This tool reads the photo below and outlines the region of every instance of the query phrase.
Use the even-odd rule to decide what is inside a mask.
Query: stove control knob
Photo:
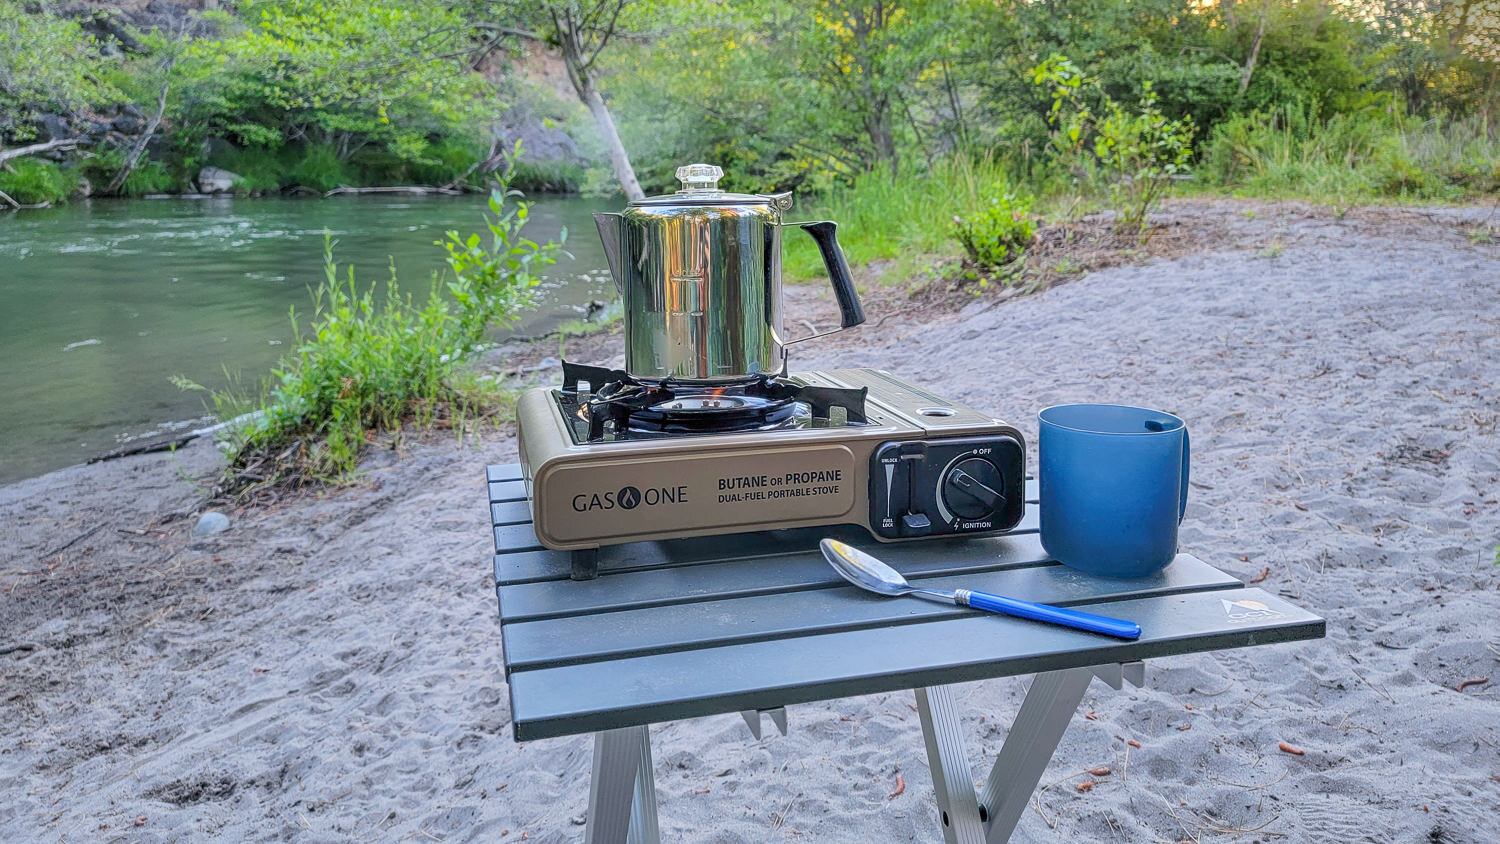
[[[942,495],[949,509],[959,518],[971,520],[980,519],[1001,510],[1005,505],[1004,482],[999,469],[991,462],[981,457],[973,457],[958,462],[948,473],[942,482]]]

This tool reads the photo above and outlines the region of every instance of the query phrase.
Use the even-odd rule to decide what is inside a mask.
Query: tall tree
[[[636,201],[644,196],[608,106],[597,84],[598,59],[618,33],[621,15],[631,0],[546,0],[542,2],[518,3],[505,0],[480,3],[476,28],[483,32],[530,39],[555,46],[561,54],[571,83],[579,99],[590,111],[601,139],[607,149],[614,175],[628,198]]]

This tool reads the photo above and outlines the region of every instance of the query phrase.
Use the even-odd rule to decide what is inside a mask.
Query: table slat
[[[657,568],[669,565],[693,564],[803,550],[815,547],[819,537],[830,536],[861,545],[873,542],[867,530],[840,526],[819,527],[631,543],[600,548],[597,570],[602,574]],[[528,531],[507,530],[496,534],[497,552],[494,567],[497,584],[508,585],[547,580],[567,580],[571,573],[571,559],[567,552],[537,551],[541,546]],[[1028,481],[1028,506],[1021,521],[1010,534],[1034,532],[1038,529],[1035,481]],[[937,540],[925,540],[915,543],[880,544],[880,548],[904,547],[914,544],[928,544]],[[521,522],[502,521],[496,512],[495,526],[508,528]]]
[[[513,480],[509,481],[489,482],[488,487],[490,502],[502,502],[523,501],[527,500],[527,495],[524,482],[520,480]]]
[[[493,526],[503,526],[524,524],[529,526],[532,520],[529,502],[524,499],[520,501],[497,502],[491,504]]]
[[[673,566],[623,574],[603,575],[590,581],[546,581],[499,587],[505,623],[781,592],[841,586],[844,582],[811,543],[798,552],[752,559],[734,559],[707,565]],[[854,543],[873,552],[897,570],[912,578],[1045,564],[1050,561],[1036,533],[965,540],[942,540],[881,546],[866,537]]]
[[[919,624],[857,630],[516,672],[509,679],[515,739],[527,740],[849,696],[1238,647],[1322,637],[1325,621],[1258,588],[1144,598],[1106,604],[1109,614],[1139,622],[1145,634],[1135,643],[1007,617],[974,615]],[[1273,615],[1239,621],[1230,619],[1231,601],[1246,600],[1265,605]]]
[[[832,588],[717,600],[536,621],[507,623],[503,629],[508,669],[515,671],[755,641],[792,638],[813,633],[887,625],[918,623],[973,614],[973,610],[916,598],[884,598],[847,586]],[[1010,597],[1064,606],[1204,590],[1241,588],[1238,580],[1190,556],[1181,555],[1166,570],[1147,578],[1120,580],[1085,576],[1058,564],[921,579],[920,585],[943,589],[966,588],[1000,593]]]
[[[493,482],[521,480],[523,476],[521,466],[517,463],[505,464],[490,465],[486,467],[486,476],[488,481]]]

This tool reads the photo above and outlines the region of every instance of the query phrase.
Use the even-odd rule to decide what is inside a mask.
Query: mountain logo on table
[[[1238,623],[1282,617],[1284,614],[1271,608],[1265,604],[1255,600],[1243,599],[1232,601],[1220,598],[1221,602],[1230,623]]]

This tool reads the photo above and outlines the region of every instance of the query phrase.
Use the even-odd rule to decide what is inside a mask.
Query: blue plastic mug
[[[1083,404],[1050,406],[1039,413],[1040,539],[1047,553],[1059,562],[1090,574],[1114,577],[1144,577],[1165,568],[1175,557],[1178,544],[1178,527],[1185,510],[1188,491],[1190,444],[1184,420],[1165,412],[1117,405]]]

